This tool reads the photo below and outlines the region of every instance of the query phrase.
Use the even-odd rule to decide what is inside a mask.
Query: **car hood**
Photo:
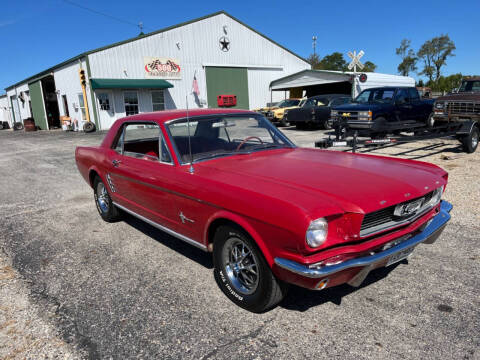
[[[351,104],[347,104],[339,106],[334,108],[334,110],[341,111],[349,112],[350,111],[375,111],[381,109],[385,109],[385,106],[390,106],[391,104],[366,103],[349,103]]]
[[[480,101],[480,92],[462,92],[464,93],[448,94],[450,95],[441,96],[435,99],[437,101],[458,101],[473,100]]]
[[[435,165],[414,161],[359,154],[353,154],[333,151],[297,148],[258,152],[248,155],[236,156],[235,161],[230,158],[223,158],[198,164],[203,168],[214,170],[216,180],[288,200],[305,209],[311,209],[313,205],[325,202],[336,205],[346,212],[366,213],[421,196],[444,184],[446,180],[441,177],[447,173]]]

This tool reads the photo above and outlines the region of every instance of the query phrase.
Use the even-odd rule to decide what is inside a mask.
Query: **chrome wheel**
[[[96,194],[98,207],[102,213],[107,213],[109,209],[109,196],[107,190],[105,186],[101,181],[97,185]]]
[[[476,149],[477,146],[479,141],[479,137],[478,132],[474,133],[473,133],[471,141],[472,149]]]
[[[226,242],[222,252],[222,261],[225,272],[232,286],[239,292],[246,295],[251,294],[256,291],[259,281],[259,275],[258,260],[248,245],[240,239],[236,237],[230,237]]]

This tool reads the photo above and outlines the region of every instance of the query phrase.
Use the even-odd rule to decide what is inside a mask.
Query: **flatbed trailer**
[[[351,147],[354,154],[359,147],[378,146],[399,143],[404,143],[451,137],[456,137],[462,144],[463,150],[468,153],[473,153],[478,146],[480,130],[478,122],[474,121],[466,121],[464,122],[451,122],[430,128],[420,123],[411,127],[411,130],[415,135],[396,136],[381,138],[373,138],[362,140],[358,139],[358,131],[354,131],[353,134],[345,132],[345,129],[338,125],[335,129],[335,138],[322,139],[315,142],[315,147],[319,148],[342,147]]]

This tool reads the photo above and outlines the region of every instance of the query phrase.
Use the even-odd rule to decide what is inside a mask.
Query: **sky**
[[[378,65],[376,72],[396,74],[400,59],[394,52],[403,38],[411,39],[413,49],[417,50],[425,41],[442,34],[448,34],[456,45],[455,56],[448,59],[442,73],[446,75],[457,73],[468,74],[480,74],[480,31],[478,27],[480,8],[480,0],[451,1],[442,0],[360,1],[271,1],[198,1],[90,0],[24,0],[22,1],[2,1],[0,16],[0,95],[4,88],[83,52],[136,36],[139,32],[138,23],[143,21],[145,33],[183,22],[218,11],[223,10],[306,59],[312,52],[312,35],[317,36],[317,52],[320,57],[336,51],[343,53],[354,50],[365,50],[364,61],[371,61]],[[72,2],[89,8],[106,16],[75,6]],[[418,79],[418,74],[411,75]]]

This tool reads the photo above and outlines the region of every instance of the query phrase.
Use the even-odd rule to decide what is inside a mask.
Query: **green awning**
[[[95,90],[96,89],[160,89],[171,88],[174,86],[166,80],[158,79],[94,79],[90,79],[91,83],[91,88]]]

